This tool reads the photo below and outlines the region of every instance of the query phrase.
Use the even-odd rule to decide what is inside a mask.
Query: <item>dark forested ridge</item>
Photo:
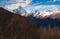
[[[33,17],[32,19],[36,24],[37,27],[42,27],[40,26],[47,27],[50,25],[52,27],[56,27],[54,26],[60,27],[60,19],[56,18],[58,19],[48,18],[50,17],[46,18],[37,18]]]

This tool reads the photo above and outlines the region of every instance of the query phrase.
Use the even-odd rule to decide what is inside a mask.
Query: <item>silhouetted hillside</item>
[[[30,18],[24,17],[13,13],[8,11],[2,8],[0,8],[0,39],[38,39],[38,36],[37,36],[38,34],[36,34],[36,32],[37,31],[35,26],[35,23]],[[36,35],[35,34],[36,34]]]
[[[31,19],[35,22],[37,27],[43,26],[44,27],[49,27],[49,24],[52,28],[53,27],[57,26],[60,27],[60,18],[59,20],[60,17],[58,16],[57,15],[55,19],[52,15],[51,17],[44,18],[40,18],[32,17]]]

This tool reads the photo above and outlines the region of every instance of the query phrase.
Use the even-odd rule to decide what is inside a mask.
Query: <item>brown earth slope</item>
[[[56,13],[58,14],[53,14],[49,16],[50,18],[55,19],[60,19],[60,13]]]
[[[31,18],[24,17],[13,13],[6,10],[2,8],[0,8],[0,39],[38,39],[37,33],[35,37],[34,34],[36,33],[35,24],[34,22],[29,19]]]

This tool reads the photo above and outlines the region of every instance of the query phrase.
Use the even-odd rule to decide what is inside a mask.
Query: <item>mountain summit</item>
[[[18,6],[20,7],[12,11],[20,15],[24,16],[26,14],[26,10],[24,9],[20,6]]]

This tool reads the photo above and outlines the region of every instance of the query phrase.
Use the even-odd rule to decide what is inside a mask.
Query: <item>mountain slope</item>
[[[49,16],[50,18],[55,19],[60,19],[60,13],[56,13],[58,14],[53,14]]]
[[[34,39],[35,37],[34,36],[35,30],[36,32],[35,23],[34,22],[30,20],[30,18],[22,16],[19,15],[8,11],[2,8],[0,8],[0,39],[27,39],[28,38],[29,39]],[[36,37],[36,39],[39,38],[37,37]],[[37,36],[37,34],[35,35]],[[31,36],[32,34],[32,38]],[[33,38],[33,37],[34,37],[34,38]]]

